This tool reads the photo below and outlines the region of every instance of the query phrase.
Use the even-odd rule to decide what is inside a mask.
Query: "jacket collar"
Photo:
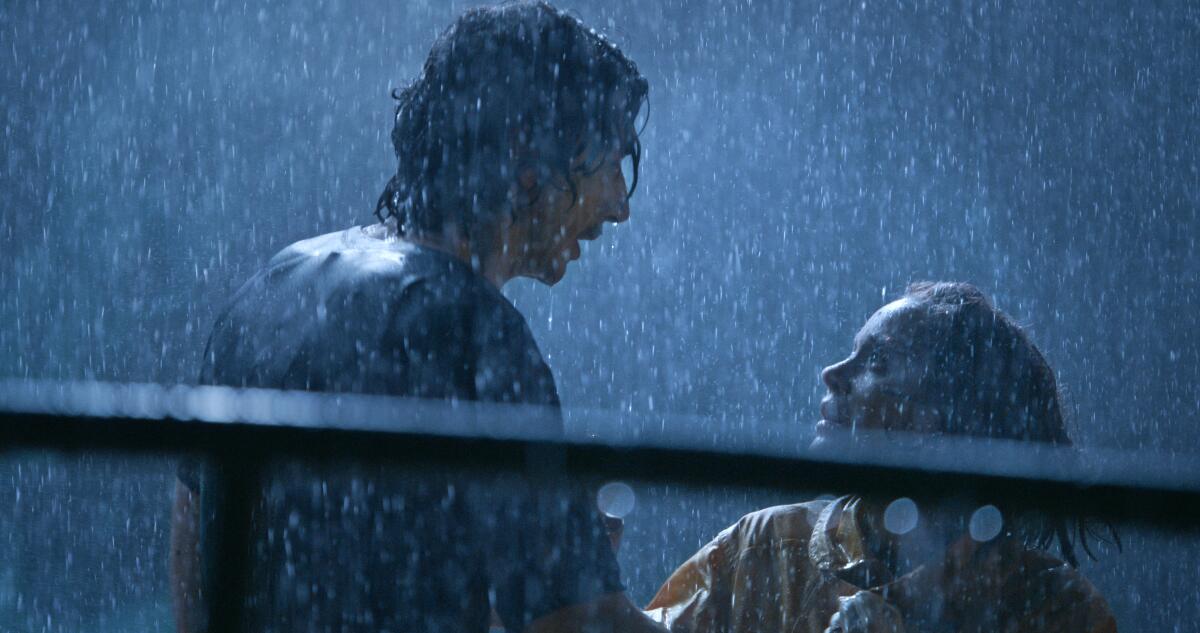
[[[809,556],[819,570],[864,589],[878,586],[894,580],[887,560],[888,552],[893,549],[893,540],[882,527],[882,514],[875,505],[860,497],[847,495],[839,498],[827,505],[819,515],[809,542]]]

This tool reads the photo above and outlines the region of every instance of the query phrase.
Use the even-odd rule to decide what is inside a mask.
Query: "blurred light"
[[[912,531],[917,526],[919,519],[919,513],[916,503],[910,498],[902,497],[889,504],[884,513],[884,527],[893,534],[902,535]]]
[[[987,542],[999,535],[1003,526],[1002,516],[998,508],[992,505],[985,505],[976,510],[971,517],[969,524],[969,532],[972,538],[979,542]]]
[[[635,494],[631,487],[622,482],[611,482],[602,486],[597,493],[597,504],[600,510],[611,517],[623,518],[635,508]]]

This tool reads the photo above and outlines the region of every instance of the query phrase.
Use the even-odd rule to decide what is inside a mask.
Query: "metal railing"
[[[748,437],[716,446],[697,435],[681,438],[627,438],[619,441],[558,435],[555,411],[533,407],[366,396],[199,387],[0,381],[0,450],[111,451],[142,453],[199,453],[219,465],[222,507],[218,509],[216,583],[225,589],[211,594],[209,622],[212,631],[239,631],[249,561],[247,557],[254,486],[264,463],[277,457],[322,461],[347,459],[443,469],[523,472],[552,453],[564,476],[810,491],[821,490],[910,497],[919,501],[952,498],[1017,508],[1179,528],[1200,526],[1200,455],[1141,455],[1117,451],[1072,451],[1012,443],[951,440],[946,438],[861,437],[835,451],[817,452]]]

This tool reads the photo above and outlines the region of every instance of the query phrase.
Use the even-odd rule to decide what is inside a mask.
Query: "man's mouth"
[[[597,224],[580,233],[578,239],[587,240],[594,240],[600,237],[603,231],[603,224]]]

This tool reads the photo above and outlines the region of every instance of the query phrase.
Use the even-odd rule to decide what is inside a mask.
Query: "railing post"
[[[249,633],[245,609],[249,592],[253,588],[249,586],[253,562],[251,558],[252,536],[251,516],[262,491],[262,457],[249,451],[232,448],[216,455],[213,482],[216,502],[212,544],[215,565],[206,581],[208,633]]]

